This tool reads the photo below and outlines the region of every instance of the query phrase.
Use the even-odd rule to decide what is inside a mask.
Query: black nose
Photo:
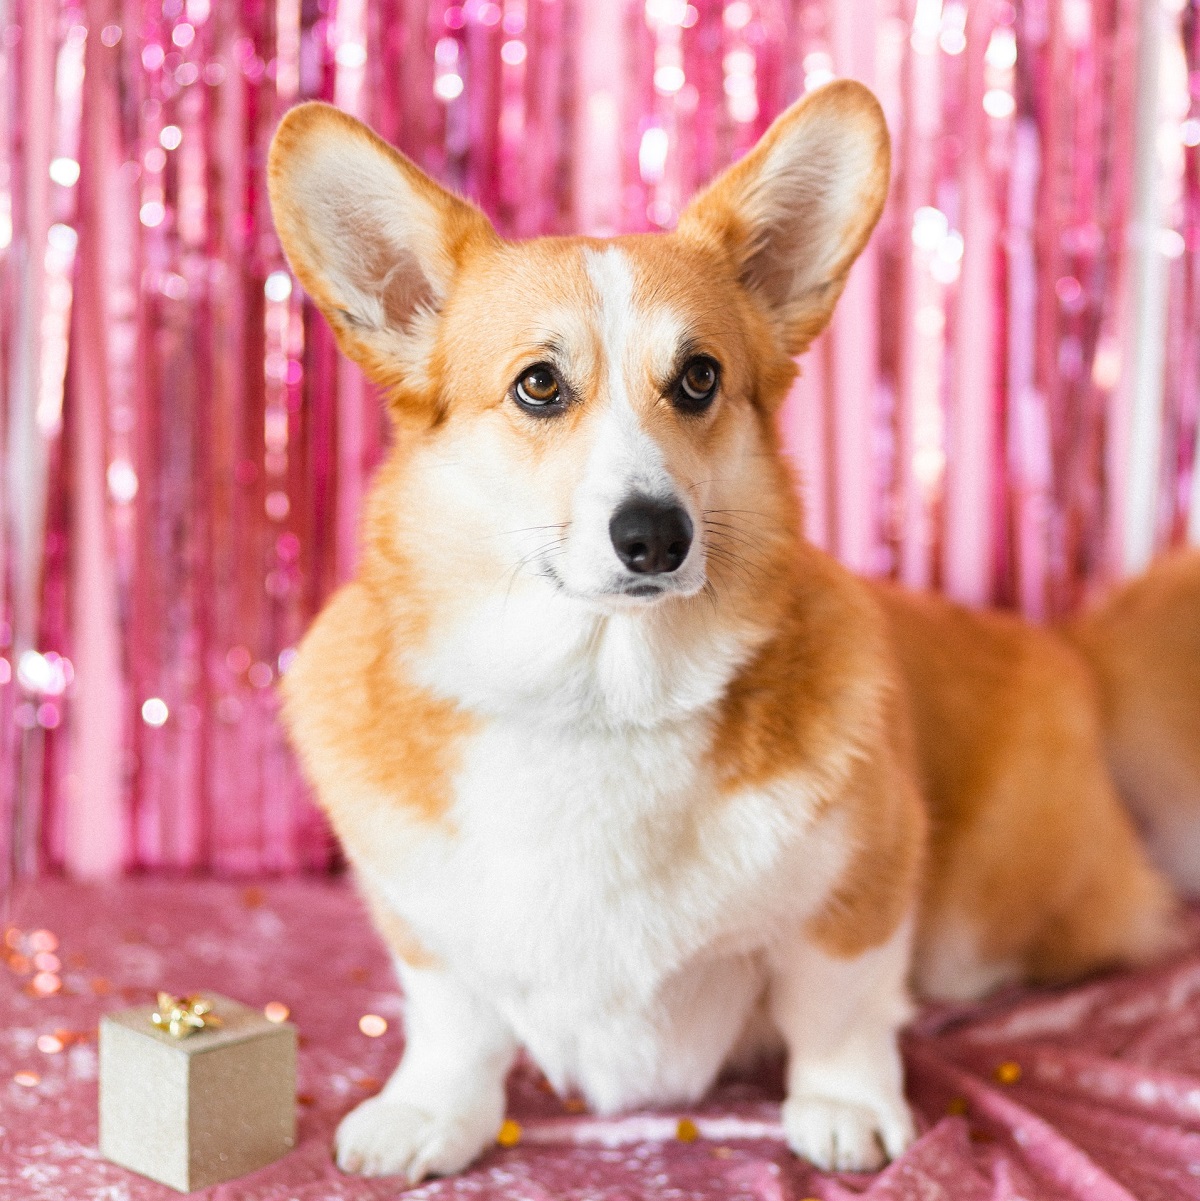
[[[633,572],[645,574],[669,573],[674,571],[685,561],[692,539],[692,524],[686,512],[676,504],[659,502],[645,497],[637,497],[620,505],[610,521],[610,536],[618,557]]]

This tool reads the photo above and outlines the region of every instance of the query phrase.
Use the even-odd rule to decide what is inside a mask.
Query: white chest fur
[[[469,744],[454,785],[455,802],[443,828],[403,842],[409,849],[384,872],[371,871],[371,880],[425,943],[465,984],[494,1004],[557,1087],[579,1086],[596,1107],[607,1110],[674,1097],[696,1097],[707,1088],[741,1032],[764,984],[757,951],[773,939],[797,935],[799,922],[818,905],[846,861],[845,837],[836,814],[815,821],[803,779],[793,778],[766,790],[721,795],[706,765],[709,719],[696,717],[650,730],[527,726],[496,720]]]

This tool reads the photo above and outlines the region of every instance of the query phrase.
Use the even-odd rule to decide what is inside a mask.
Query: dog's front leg
[[[493,1007],[467,990],[447,972],[437,968],[415,968],[398,960],[397,969],[406,995],[406,1044],[401,1063],[382,1091],[350,1112],[342,1121],[336,1135],[336,1162],[344,1170],[373,1176],[401,1174],[414,1184],[427,1176],[456,1173],[470,1164],[495,1137],[504,1117],[506,1077],[517,1049],[513,1035]]]
[[[786,1043],[788,1058],[783,1123],[789,1145],[798,1154],[825,1170],[875,1170],[904,1151],[915,1135],[905,1096],[896,1032],[910,1013],[906,984],[909,963],[910,925],[906,922],[882,945],[845,959],[819,947],[804,934],[771,952],[770,1011]]]

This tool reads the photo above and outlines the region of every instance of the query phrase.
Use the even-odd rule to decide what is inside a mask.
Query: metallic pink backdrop
[[[378,404],[288,275],[269,221],[261,169],[274,124],[294,101],[321,96],[366,119],[431,173],[480,201],[505,235],[669,228],[691,191],[748,148],[787,101],[838,73],[866,79],[883,99],[895,141],[892,201],[827,334],[812,350],[782,420],[788,448],[803,469],[811,536],[858,569],[1047,617],[1074,607],[1094,584],[1139,567],[1158,546],[1200,533],[1200,483],[1193,482],[1197,421],[1200,218],[1200,30],[1197,1],[1118,0],[473,0],[0,0],[0,830],[3,876],[52,866],[97,876],[132,867],[286,871],[327,866],[332,848],[279,734],[273,686],[317,605],[353,567],[356,512],[386,435]]]

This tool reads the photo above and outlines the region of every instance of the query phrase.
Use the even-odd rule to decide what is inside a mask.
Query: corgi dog
[[[1105,711],[1089,661],[1060,634],[860,580],[802,539],[799,500],[773,424],[802,352],[828,321],[850,268],[879,218],[889,181],[889,139],[880,106],[864,86],[839,80],[809,94],[778,118],[756,147],[691,201],[671,234],[503,240],[476,207],[442,189],[359,122],[324,104],[302,104],[283,118],[268,160],[272,211],[289,262],[348,353],[383,391],[396,436],[367,500],[360,567],[314,622],[283,682],[286,724],[395,964],[406,1002],[406,1050],[389,1083],[344,1118],[335,1138],[343,1170],[417,1180],[466,1168],[494,1139],[504,1117],[506,1075],[522,1047],[558,1090],[578,1090],[597,1113],[697,1101],[726,1066],[776,1048],[787,1054],[782,1124],[792,1149],[823,1169],[876,1169],[914,1139],[896,1038],[913,995],[970,999],[1011,980],[1058,980],[1156,954],[1172,940],[1174,895],[1141,846],[1105,766]],[[1193,752],[1162,778],[1200,811],[1195,610],[1182,606],[1193,658],[1163,665],[1175,693],[1191,688],[1182,720]],[[1078,646],[1102,645],[1121,616],[1076,630]],[[1117,749],[1117,779],[1139,771],[1138,754]]]

